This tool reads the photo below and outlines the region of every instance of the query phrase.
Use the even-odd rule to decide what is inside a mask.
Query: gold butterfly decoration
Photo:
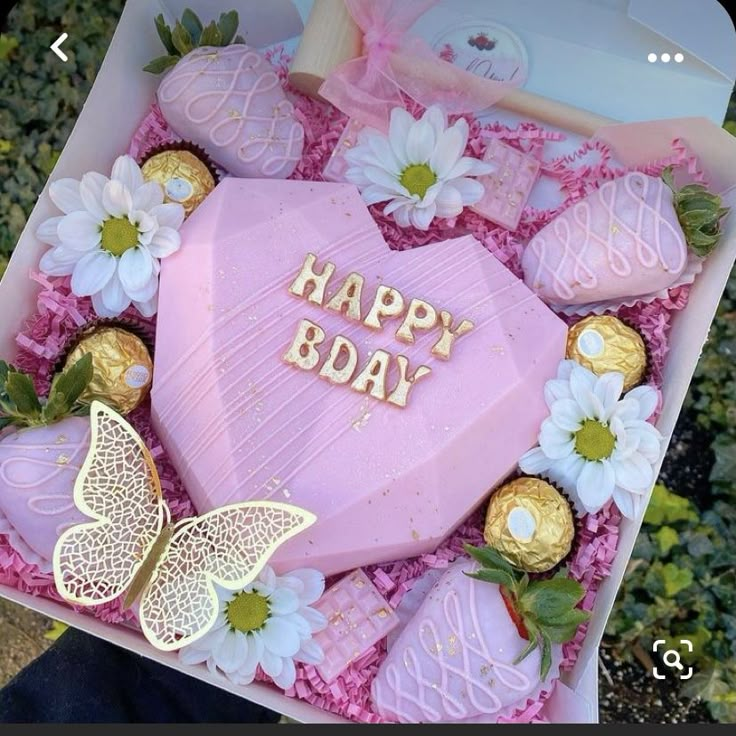
[[[53,565],[56,587],[65,600],[88,606],[109,602],[126,593],[125,606],[140,600],[138,616],[144,636],[158,649],[175,650],[202,637],[214,623],[220,610],[215,585],[238,591],[253,581],[278,546],[313,524],[317,516],[301,508],[278,502],[244,502],[223,507],[200,516],[172,523],[152,457],[139,435],[120,415],[98,401],[91,404],[91,445],[74,487],[74,504],[93,520],[73,526],[61,535],[54,550]]]

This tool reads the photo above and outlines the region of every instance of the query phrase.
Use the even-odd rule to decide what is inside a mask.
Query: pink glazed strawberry
[[[523,254],[522,263],[525,283],[551,305],[564,306],[623,300],[630,297],[645,297],[669,288],[677,283],[688,265],[689,251],[702,258],[715,247],[721,235],[720,222],[729,210],[721,206],[721,198],[708,192],[701,184],[690,184],[676,191],[671,171],[667,169],[659,179],[635,171],[605,183],[596,191],[570,207],[549,223],[532,238]]]
[[[237,11],[225,13],[205,27],[195,13],[187,9],[172,30],[160,14],[156,19],[156,26],[167,53],[148,64],[144,70],[157,74],[169,70],[159,85],[157,99],[163,116],[177,135],[202,147],[214,162],[235,176],[257,178],[288,178],[301,158],[304,140],[303,127],[295,120],[293,105],[287,100],[276,72],[258,51],[246,45],[243,37],[235,36],[238,25]]]
[[[27,562],[34,562],[47,571],[59,535],[66,527],[86,520],[73,503],[74,483],[89,446],[90,438],[89,419],[79,415],[89,408],[76,403],[92,377],[92,357],[88,354],[53,380],[48,399],[43,401],[38,398],[31,378],[0,360],[0,430],[4,430],[0,436],[0,518],[0,525],[9,536],[10,542]]]
[[[492,722],[503,716],[509,716],[553,681],[561,660],[561,644],[573,638],[579,625],[588,618],[588,613],[576,608],[584,593],[580,583],[560,575],[544,580],[530,580],[528,575],[514,568],[490,547],[476,548],[468,546],[467,550],[474,559],[455,562],[434,586],[418,611],[390,649],[373,682],[372,695],[374,704],[382,717],[406,723],[459,721]]]

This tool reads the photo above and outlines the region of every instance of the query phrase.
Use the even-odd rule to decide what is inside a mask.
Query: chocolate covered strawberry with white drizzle
[[[562,575],[543,580],[531,580],[527,574],[513,567],[493,549],[466,546],[474,560],[464,560],[454,563],[434,586],[415,615],[390,649],[372,684],[373,703],[382,717],[406,723],[459,721],[490,722],[510,715],[549,686],[557,674],[562,655],[561,644],[572,639],[579,625],[590,615],[576,607],[585,592],[580,584]]]
[[[721,231],[721,221],[729,210],[722,206],[720,197],[707,191],[702,184],[690,184],[679,190],[675,188],[671,170],[667,168],[660,179],[635,171],[603,184],[599,189],[561,213],[534,236],[526,248],[522,258],[525,283],[554,307],[596,304],[608,304],[613,307],[617,301],[635,298],[646,300],[677,284],[688,268],[694,253],[695,260],[705,257],[717,244]]]
[[[164,118],[177,135],[200,146],[217,164],[235,176],[258,178],[288,178],[300,160],[304,141],[303,126],[295,119],[293,105],[286,97],[276,72],[260,52],[246,44],[243,38],[235,35],[238,27],[238,12],[231,11],[205,26],[193,11],[187,9],[172,30],[159,15],[155,26],[168,53],[149,62],[145,70],[154,73],[167,72],[157,90],[157,100]]]

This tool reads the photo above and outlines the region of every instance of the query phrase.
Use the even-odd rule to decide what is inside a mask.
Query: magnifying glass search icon
[[[681,660],[680,653],[676,650],[672,649],[667,651],[663,654],[662,659],[664,663],[667,667],[673,668],[677,668],[679,670],[684,670],[684,666],[681,664]]]

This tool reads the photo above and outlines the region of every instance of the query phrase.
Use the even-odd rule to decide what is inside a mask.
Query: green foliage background
[[[736,722],[736,458],[736,277],[732,275],[695,377],[688,406],[702,431],[711,438],[715,459],[708,492],[699,494],[699,505],[658,485],[615,609],[608,626],[608,643],[623,657],[628,657],[637,643],[648,649],[653,639],[686,635],[695,642],[698,674],[688,683],[687,694],[703,696],[716,719]],[[124,0],[47,0],[43,3],[21,2],[11,14],[8,31],[0,37],[0,275],[35,201],[56,161],[88,93],[120,13]],[[65,48],[70,60],[63,65],[47,49],[62,31],[73,29]],[[736,106],[731,106],[726,127],[736,134]]]

